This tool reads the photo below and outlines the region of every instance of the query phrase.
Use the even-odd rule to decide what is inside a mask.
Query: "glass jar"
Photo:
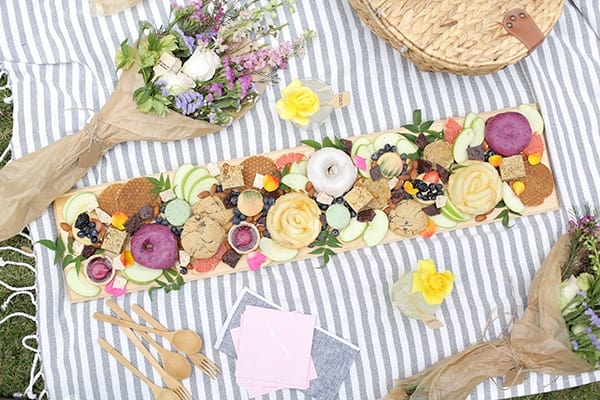
[[[419,292],[412,293],[413,279],[413,272],[408,272],[397,280],[391,287],[390,291],[392,302],[401,312],[405,316],[419,320],[423,320],[433,315],[439,308],[439,304],[428,304],[425,300],[423,295]]]

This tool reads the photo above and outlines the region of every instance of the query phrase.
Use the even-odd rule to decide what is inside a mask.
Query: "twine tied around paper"
[[[102,126],[103,119],[100,113],[96,113],[92,118],[82,129],[83,140],[87,140],[88,144],[83,151],[78,157],[77,166],[83,168],[89,168],[97,164],[98,160],[110,149],[111,145],[107,141],[100,137],[98,133]]]

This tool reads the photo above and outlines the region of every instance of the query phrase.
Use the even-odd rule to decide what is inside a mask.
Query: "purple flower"
[[[576,340],[571,340],[571,344],[572,344],[573,351],[577,351],[579,347],[579,346]]]
[[[595,335],[589,335],[589,338],[591,342],[596,348],[599,352],[600,350],[600,343],[597,339]]]
[[[211,112],[208,117],[209,117],[209,121],[211,124],[215,122],[216,114],[213,112]]]
[[[600,328],[600,318],[591,308],[587,308],[584,312],[584,314],[588,315],[592,324],[597,327]]]
[[[239,79],[240,84],[241,88],[241,96],[240,94],[241,99],[245,98],[249,92],[253,85],[252,78],[250,75],[242,75]]]
[[[211,98],[209,102],[212,103],[213,100],[214,102],[214,96],[219,97],[223,96],[223,89],[224,85],[216,82],[213,82],[205,87],[205,89],[211,92]]]
[[[166,81],[162,80],[157,80],[159,81],[156,81],[155,85],[160,87],[161,89],[161,93],[163,97],[167,97],[168,93],[168,89],[167,87],[168,83]]]
[[[183,31],[176,25],[173,27],[173,31],[177,33],[183,40],[184,44],[185,44],[189,51],[189,55],[193,53],[196,47],[196,39],[193,37],[185,35]]]
[[[578,291],[577,294],[582,297],[585,298],[587,298],[587,294],[583,291]]]
[[[589,334],[593,333],[592,332],[592,329],[588,327],[588,329],[587,327],[584,331],[584,333]]]
[[[193,114],[196,110],[204,105],[204,100],[203,96],[199,93],[192,91],[188,91],[181,94],[175,98],[175,102],[177,109],[179,109],[183,115],[189,115]]]

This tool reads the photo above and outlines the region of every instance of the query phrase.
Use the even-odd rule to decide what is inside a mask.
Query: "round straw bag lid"
[[[444,71],[467,75],[476,75],[494,72],[525,57],[546,37],[561,15],[565,0],[470,0],[466,1],[448,0],[348,0],[358,15],[375,34],[390,44],[424,71]]]

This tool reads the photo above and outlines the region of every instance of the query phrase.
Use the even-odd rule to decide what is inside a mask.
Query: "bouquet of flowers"
[[[23,227],[43,213],[53,200],[67,191],[114,145],[127,141],[164,141],[188,139],[218,131],[249,110],[264,84],[276,80],[276,70],[286,68],[290,57],[301,55],[303,50],[315,34],[308,30],[299,38],[291,42],[282,42],[276,48],[266,43],[268,38],[276,36],[286,25],[274,25],[276,8],[287,5],[293,0],[263,0],[266,5],[260,6],[257,0],[198,0],[183,6],[172,4],[169,23],[158,28],[152,23],[141,21],[138,39],[131,45],[128,39],[121,43],[116,56],[117,69],[123,70],[117,86],[108,100],[81,131],[64,137],[48,146],[12,162],[0,171],[0,241],[17,234]]]
[[[263,43],[267,37],[277,37],[284,25],[267,24],[266,19],[275,14],[275,9],[286,4],[291,7],[292,0],[272,1],[263,6],[250,7],[256,4],[256,0],[245,1],[199,0],[184,6],[172,4],[169,25],[157,27],[148,22],[141,22],[138,41],[132,47],[127,39],[122,43],[116,54],[117,69],[129,69],[135,64],[143,78],[143,86],[134,91],[138,110],[163,115],[170,109],[192,118],[220,125],[228,125],[245,104],[253,103],[257,95],[256,83],[272,82],[277,80],[276,71],[287,68],[289,57],[300,56],[315,34],[309,30],[292,42],[283,41],[276,47]]]
[[[600,360],[600,291],[600,224],[597,211],[592,212],[590,207],[585,207],[582,214],[575,208],[573,213],[574,217],[569,223],[570,245],[570,251],[569,258],[563,270],[560,301],[561,311],[566,323],[569,333],[572,350],[583,359],[593,366],[598,367]]]
[[[564,375],[577,374],[594,370],[599,366],[600,352],[600,283],[600,223],[597,212],[592,212],[590,207],[585,207],[582,213],[575,210],[567,232],[555,244],[534,277],[529,291],[527,307],[522,318],[516,321],[507,336],[470,346],[461,352],[441,360],[415,375],[397,380],[394,387],[385,398],[389,400],[422,399],[437,400],[466,398],[477,385],[488,378],[502,376],[505,388],[521,383],[528,372]]]

